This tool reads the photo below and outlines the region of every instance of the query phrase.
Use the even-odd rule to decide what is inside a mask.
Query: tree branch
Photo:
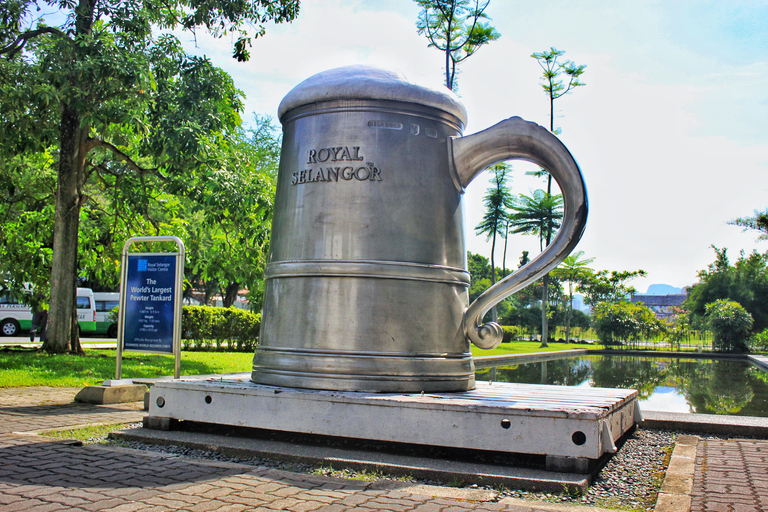
[[[112,144],[100,139],[91,138],[88,143],[89,145],[89,149],[96,147],[100,147],[106,149],[115,155],[119,159],[125,163],[132,170],[140,174],[151,173],[159,174],[162,179],[167,179],[159,172],[158,168],[145,168],[140,166],[130,157]]]
[[[19,35],[16,40],[4,47],[0,48],[0,55],[4,55],[7,54],[7,58],[10,59],[14,57],[17,53],[21,51],[29,40],[44,34],[52,34],[63,38],[68,39],[65,33],[54,27],[43,27],[41,28],[25,32]]]

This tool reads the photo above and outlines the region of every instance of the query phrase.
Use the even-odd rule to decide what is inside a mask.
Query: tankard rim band
[[[468,272],[462,269],[446,266],[414,263],[371,260],[294,260],[268,263],[264,279],[300,277],[339,277],[395,279],[434,282],[469,287],[470,283],[470,276]]]
[[[421,118],[437,123],[447,125],[459,133],[463,130],[461,120],[451,113],[413,103],[384,100],[374,101],[362,99],[346,101],[331,100],[300,106],[287,111],[279,120],[283,126],[302,118],[327,114],[338,113],[348,114],[355,112],[380,113],[390,115],[396,114]]]
[[[384,359],[401,358],[405,355],[401,352],[366,350],[351,350],[318,348],[298,347],[283,347],[263,346],[260,351],[267,353],[295,355],[310,355],[314,357],[323,357],[336,358],[340,357],[355,358],[380,358]],[[471,351],[459,352],[452,353],[446,352],[415,352],[406,354],[409,361],[427,361],[436,359],[447,360],[465,360],[472,357]]]

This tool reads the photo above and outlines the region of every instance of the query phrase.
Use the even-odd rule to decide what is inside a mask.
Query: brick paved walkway
[[[0,389],[0,511],[104,511],[127,512],[136,510],[157,512],[166,511],[250,510],[257,511],[386,511],[449,512],[478,511],[543,512],[568,510],[597,511],[602,509],[582,507],[569,507],[499,498],[493,491],[419,486],[390,481],[361,482],[294,473],[245,465],[186,458],[172,455],[97,445],[76,446],[71,443],[29,434],[36,431],[92,423],[118,423],[139,421],[145,414],[139,403],[102,406],[72,403],[76,388],[26,388],[22,389]],[[768,511],[768,441],[733,440],[729,441],[700,440],[698,448],[691,500],[693,512],[723,511],[727,512]]]
[[[768,511],[768,442],[751,440],[699,440],[693,490],[691,497],[691,512],[759,512]]]
[[[88,511],[107,510],[116,512],[143,511],[293,511],[379,511],[452,512],[475,511],[542,512],[564,509],[508,499],[499,500],[494,491],[418,486],[392,481],[362,482],[302,474],[238,464],[195,459],[165,454],[97,445],[78,446],[69,442],[29,434],[34,431],[91,423],[117,423],[138,421],[145,415],[138,404],[99,406],[71,403],[78,389],[28,388],[23,390],[0,390],[0,511]]]

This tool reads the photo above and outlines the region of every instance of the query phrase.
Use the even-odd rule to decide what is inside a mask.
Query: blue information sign
[[[123,350],[152,352],[173,353],[176,274],[177,254],[129,254],[127,258],[127,269],[124,288],[125,300]]]

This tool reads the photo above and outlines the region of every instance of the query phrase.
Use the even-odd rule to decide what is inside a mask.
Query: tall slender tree
[[[506,224],[513,204],[512,197],[508,184],[510,168],[508,164],[501,163],[491,166],[492,177],[490,181],[493,186],[488,189],[484,198],[485,212],[482,220],[475,228],[476,234],[486,234],[486,240],[492,240],[492,245],[490,258],[491,266],[491,285],[496,284],[495,250],[497,237]],[[492,310],[492,319],[495,323],[499,319],[495,306]]]
[[[753,217],[741,217],[728,222],[728,224],[742,227],[748,230],[758,231],[759,233],[757,240],[768,240],[768,209],[761,211],[755,210]]]
[[[456,90],[457,85],[456,76],[457,72],[456,65],[475,53],[484,45],[499,38],[500,34],[488,23],[482,21],[490,19],[485,12],[491,0],[413,0],[422,8],[417,23],[418,33],[426,36],[429,41],[429,46],[434,47],[443,52],[445,56],[445,86],[452,90]]]
[[[561,195],[553,195],[538,188],[531,196],[520,195],[513,209],[515,213],[511,217],[512,232],[539,236],[541,252],[550,243],[549,237],[560,225],[563,214],[563,200]],[[542,322],[542,347],[548,347],[548,323],[547,310],[549,279],[548,274],[543,277],[542,306],[541,310]]]
[[[573,290],[574,284],[579,282],[594,271],[587,266],[594,261],[594,258],[582,258],[584,251],[577,251],[566,257],[560,265],[551,272],[552,276],[565,281],[568,283],[568,287],[569,307],[566,322],[566,342],[570,341],[570,331],[573,308]]]
[[[558,60],[566,53],[551,47],[549,51],[535,53],[530,56],[536,59],[543,70],[543,79],[542,88],[549,98],[550,110],[550,131],[554,134],[559,134],[560,130],[555,128],[554,120],[555,116],[554,107],[555,100],[570,92],[573,88],[585,85],[579,78],[585,72],[586,65],[579,66],[568,60]],[[542,292],[542,345],[547,347],[548,333],[548,320],[547,312],[549,289],[549,273],[544,278],[544,284]],[[552,176],[546,169],[541,169],[541,175],[546,174],[547,180],[547,194],[551,194]],[[553,231],[547,231],[544,236],[547,246],[552,241]],[[567,85],[562,74],[567,77]]]
[[[547,232],[559,229],[563,213],[563,196],[549,194],[541,189],[536,189],[531,196],[520,194],[513,204],[510,219],[511,232],[538,236],[540,243],[540,251],[544,251]]]

